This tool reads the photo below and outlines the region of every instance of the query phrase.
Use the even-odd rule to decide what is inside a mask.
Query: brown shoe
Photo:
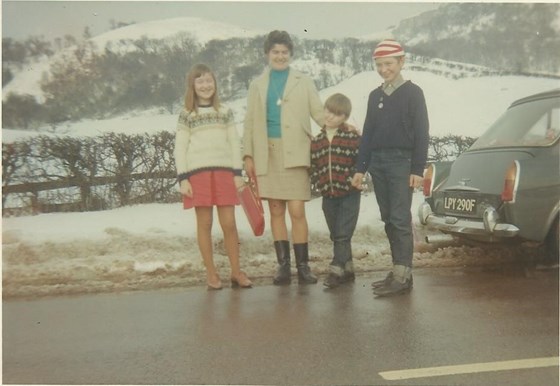
[[[371,287],[374,288],[374,289],[383,287],[390,284],[390,283],[393,279],[393,273],[394,272],[390,271],[385,278],[371,283]]]
[[[222,288],[222,283],[220,278],[217,273],[212,277],[208,277],[207,280],[207,289],[210,290],[221,290]]]
[[[376,288],[373,291],[375,295],[379,297],[383,297],[404,294],[410,292],[412,288],[412,276],[410,279],[406,279],[404,283],[402,283],[395,279],[388,284],[382,287]]]
[[[328,288],[335,288],[341,285],[343,282],[342,276],[336,275],[336,274],[331,272],[331,274],[330,272],[325,280],[324,279],[323,285]]]
[[[241,272],[236,276],[238,277],[231,277],[231,284],[232,288],[239,288],[237,287],[244,288],[251,288],[253,284],[247,276],[243,271],[239,271]]]

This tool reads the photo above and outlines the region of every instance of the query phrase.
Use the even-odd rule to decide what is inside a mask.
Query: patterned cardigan
[[[236,175],[241,175],[242,164],[240,139],[236,129],[232,109],[222,107],[218,112],[211,107],[199,107],[198,113],[186,111],[184,108],[178,119],[174,153],[178,182],[188,178],[195,173],[208,170],[231,170]]]
[[[356,170],[356,162],[360,140],[360,136],[357,132],[349,130],[347,126],[344,124],[338,128],[330,143],[325,129],[312,139],[311,148],[311,169],[310,174],[311,182],[315,189],[319,191],[323,197],[340,197],[348,194],[357,191],[351,184],[352,178]]]

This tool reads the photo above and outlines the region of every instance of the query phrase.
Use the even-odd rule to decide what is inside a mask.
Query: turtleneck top
[[[281,130],[281,111],[283,94],[289,73],[289,69],[281,71],[271,70],[270,73],[267,96],[267,130],[269,138],[281,138],[282,135]]]

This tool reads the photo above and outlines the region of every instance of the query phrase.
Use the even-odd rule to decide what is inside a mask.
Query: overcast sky
[[[313,1],[309,2],[263,1],[154,1],[2,1],[2,36],[20,39],[32,36],[42,36],[51,39],[69,34],[81,37],[87,25],[94,36],[109,30],[110,20],[125,22],[137,22],[187,16],[204,18],[236,25],[244,28],[268,31],[274,29],[282,29],[302,37],[316,38],[357,37],[385,30],[402,20],[436,8],[441,3],[427,2],[410,2],[404,3],[368,1],[356,2],[325,2]]]

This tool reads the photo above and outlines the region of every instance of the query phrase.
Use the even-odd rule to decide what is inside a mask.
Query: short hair
[[[264,45],[264,54],[268,54],[269,52],[275,44],[279,44],[284,45],[289,49],[290,55],[293,55],[293,43],[291,38],[289,34],[285,31],[274,30],[270,32],[265,40]]]
[[[347,118],[351,115],[352,107],[350,99],[341,93],[337,93],[330,96],[325,102],[324,106],[327,110],[336,115],[345,115]]]
[[[191,111],[198,112],[198,100],[195,92],[194,85],[195,79],[196,79],[205,74],[210,74],[214,80],[215,86],[215,90],[211,103],[214,109],[218,110],[220,106],[220,102],[218,94],[218,86],[217,81],[215,75],[209,66],[202,64],[196,64],[188,71],[186,78],[186,88],[184,105],[187,111]]]

